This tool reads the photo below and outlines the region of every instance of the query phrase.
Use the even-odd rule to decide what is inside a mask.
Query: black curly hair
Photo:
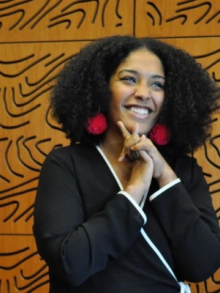
[[[107,115],[111,96],[109,89],[109,82],[110,78],[122,61],[132,52],[141,48],[145,48],[158,56],[162,63],[164,68],[166,80],[165,87],[165,101],[160,116],[160,121],[168,126],[172,135],[170,145],[182,153],[193,153],[210,135],[211,130],[212,114],[219,108],[220,90],[214,82],[210,78],[208,74],[194,58],[184,51],[157,40],[149,38],[139,39],[132,36],[113,36],[96,40],[85,47],[75,56],[67,62],[58,76],[56,84],[53,89],[50,99],[53,117],[62,125],[62,129],[73,144],[77,142],[96,143],[103,139],[103,135],[92,135],[86,132],[85,127],[88,117],[93,117],[98,111]]]

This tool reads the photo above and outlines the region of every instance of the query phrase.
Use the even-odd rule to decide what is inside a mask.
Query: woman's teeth
[[[131,107],[130,110],[131,111],[138,114],[143,115],[148,115],[149,113],[149,109],[136,107]]]

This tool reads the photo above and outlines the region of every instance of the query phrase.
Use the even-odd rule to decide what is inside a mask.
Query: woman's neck
[[[100,147],[107,156],[111,156],[111,158],[115,158],[117,161],[122,151],[123,147],[124,140],[121,134],[119,133],[113,133],[107,132],[104,140],[101,144],[100,142]]]

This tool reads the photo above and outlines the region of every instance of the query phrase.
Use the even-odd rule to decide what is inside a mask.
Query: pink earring
[[[160,123],[156,123],[153,127],[149,133],[149,137],[152,142],[158,145],[164,145],[168,144],[171,138],[171,134],[169,130],[165,125]]]
[[[87,122],[86,127],[87,132],[94,135],[98,135],[103,133],[107,128],[107,122],[106,118],[103,113],[99,113],[92,117],[88,118]]]

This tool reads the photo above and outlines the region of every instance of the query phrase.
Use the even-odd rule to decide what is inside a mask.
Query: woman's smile
[[[135,106],[125,106],[126,109],[130,112],[135,115],[135,117],[142,119],[143,119],[149,116],[149,115],[152,111],[148,108],[147,107]]]

